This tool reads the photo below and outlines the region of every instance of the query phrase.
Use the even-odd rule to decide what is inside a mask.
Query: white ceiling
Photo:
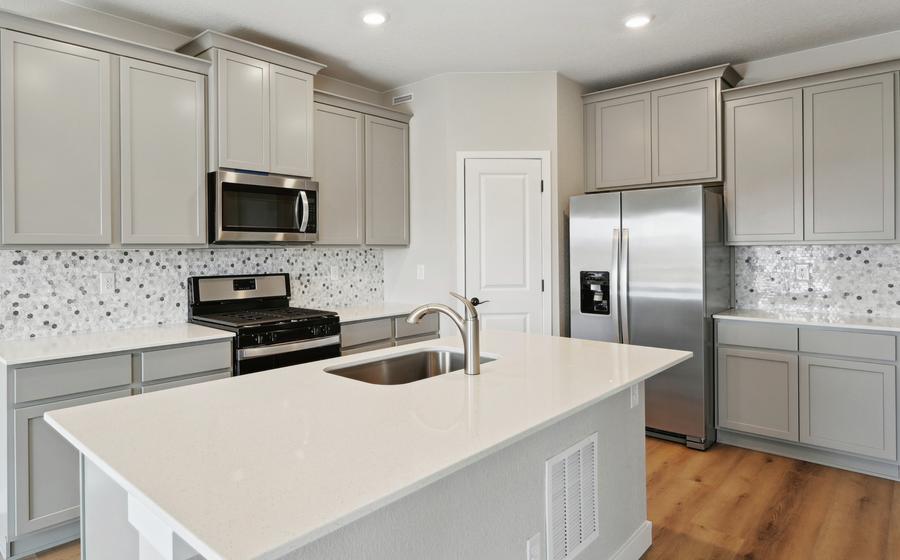
[[[737,63],[889,31],[900,29],[900,0],[454,0],[110,0],[68,0],[76,4],[190,35],[209,28],[294,52],[329,65],[328,75],[383,90],[417,81],[431,75],[455,71],[502,71],[555,70],[590,87],[607,86],[725,62]],[[621,25],[624,17],[638,11],[653,13],[656,19],[646,28],[634,32]],[[389,14],[389,22],[380,28],[367,28],[359,17],[368,8],[381,8]]]

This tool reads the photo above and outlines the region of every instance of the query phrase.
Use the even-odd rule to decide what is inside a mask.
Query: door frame
[[[542,151],[456,151],[456,244],[457,260],[456,291],[465,295],[466,262],[465,213],[465,161],[472,159],[526,159],[539,160],[541,164],[541,177],[544,187],[541,197],[541,245],[542,273],[544,284],[542,295],[542,313],[541,334],[552,335],[552,296],[554,284],[552,265],[551,222],[556,190],[551,178],[551,154],[549,150]],[[458,303],[454,306],[462,312],[462,304]]]

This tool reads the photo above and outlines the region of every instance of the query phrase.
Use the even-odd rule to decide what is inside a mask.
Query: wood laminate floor
[[[649,517],[653,524],[653,545],[643,558],[647,560],[667,559],[820,560],[900,560],[900,483],[767,454],[719,444],[705,452],[689,450],[683,445],[647,438],[648,499]]]
[[[900,483],[720,444],[705,452],[690,450],[683,445],[647,438],[647,459],[649,516],[653,524],[653,545],[642,560],[900,560]],[[37,560],[79,560],[79,544],[75,542],[37,555]]]

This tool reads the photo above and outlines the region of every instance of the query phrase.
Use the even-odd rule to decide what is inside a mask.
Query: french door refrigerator
[[[687,186],[608,192],[575,196],[570,199],[569,249],[570,253],[570,331],[571,337],[691,351],[694,357],[654,377],[646,383],[646,421],[648,434],[686,443],[688,447],[706,449],[715,442],[714,417],[714,355],[712,314],[730,307],[731,289],[730,251],[724,244],[723,200],[721,187]]]

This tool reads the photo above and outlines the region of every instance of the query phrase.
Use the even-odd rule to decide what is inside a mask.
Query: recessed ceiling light
[[[642,14],[636,14],[626,18],[625,23],[626,27],[634,29],[643,27],[649,24],[652,19],[652,15]]]
[[[376,11],[371,11],[363,14],[362,18],[364,23],[370,26],[378,26],[383,24],[387,21],[387,17],[384,13]]]

